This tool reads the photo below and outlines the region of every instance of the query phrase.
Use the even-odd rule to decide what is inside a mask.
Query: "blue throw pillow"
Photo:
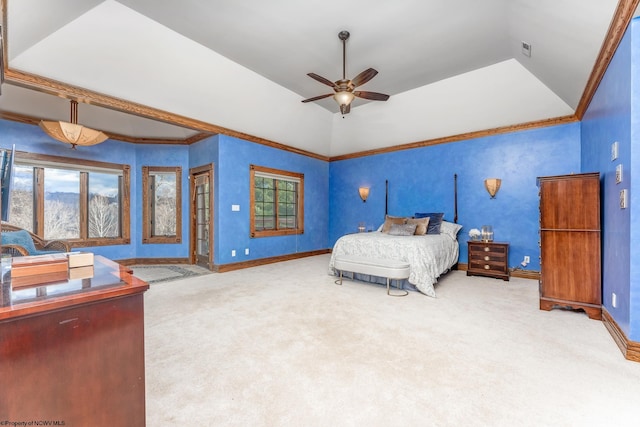
[[[440,234],[440,228],[444,217],[444,213],[415,213],[415,218],[421,218],[430,217],[428,227],[427,234]]]
[[[29,233],[25,230],[21,230],[17,231],[1,232],[1,244],[11,244],[18,245],[23,247],[27,250],[29,254],[34,254],[38,252]]]

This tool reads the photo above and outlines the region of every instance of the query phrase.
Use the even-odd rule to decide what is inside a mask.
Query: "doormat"
[[[203,267],[192,265],[135,265],[130,267],[133,271],[133,275],[142,280],[150,284],[159,283],[177,280],[185,278],[198,276],[212,273],[211,271]]]

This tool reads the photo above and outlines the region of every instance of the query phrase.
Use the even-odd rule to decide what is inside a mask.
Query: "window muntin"
[[[75,247],[97,246],[129,243],[129,195],[130,167],[126,165],[21,152],[17,152],[14,169],[9,220],[12,224],[28,230],[46,239],[66,239]],[[99,214],[103,216],[102,222],[115,215],[117,219],[117,226],[114,231],[113,225],[105,232],[95,231],[96,218]],[[98,204],[94,197],[109,194],[109,203]],[[106,191],[104,185],[99,183],[106,180],[110,189]],[[111,211],[108,215],[100,209]]]
[[[302,174],[252,165],[250,169],[250,180],[251,214],[250,219],[251,237],[258,237],[295,234],[302,234],[304,230],[303,223],[303,203],[304,175]]]
[[[181,243],[181,167],[154,167],[146,166],[142,168],[143,174],[143,243]]]

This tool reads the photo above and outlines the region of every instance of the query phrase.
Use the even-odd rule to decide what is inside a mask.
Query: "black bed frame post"
[[[388,213],[388,180],[385,180],[385,220]]]
[[[457,174],[454,174],[454,223],[458,224],[458,203],[457,184]]]

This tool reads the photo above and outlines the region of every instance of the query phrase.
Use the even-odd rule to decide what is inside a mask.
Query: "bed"
[[[340,256],[354,256],[371,258],[394,259],[410,263],[410,277],[405,281],[401,282],[401,287],[410,290],[417,290],[431,297],[436,297],[434,286],[440,276],[451,269],[458,262],[459,250],[457,234],[462,227],[458,224],[442,221],[439,234],[411,235],[393,235],[381,230],[373,232],[351,234],[340,237],[334,245],[329,264],[329,274],[333,275],[337,273],[334,267],[335,257]],[[386,278],[356,274],[355,279],[376,283],[385,284]]]
[[[352,256],[373,259],[394,259],[410,263],[410,277],[398,283],[399,287],[408,290],[416,290],[432,297],[436,296],[434,285],[440,276],[447,272],[458,262],[459,253],[458,232],[463,228],[458,223],[457,173],[453,175],[453,187],[454,211],[453,222],[444,221],[444,213],[417,213],[411,217],[394,217],[388,215],[388,201],[389,197],[388,181],[385,182],[385,223],[375,232],[349,234],[339,238],[334,245],[329,264],[329,275],[338,274],[334,267],[336,256]],[[359,274],[353,274],[354,279],[382,284],[386,284],[386,278]]]

